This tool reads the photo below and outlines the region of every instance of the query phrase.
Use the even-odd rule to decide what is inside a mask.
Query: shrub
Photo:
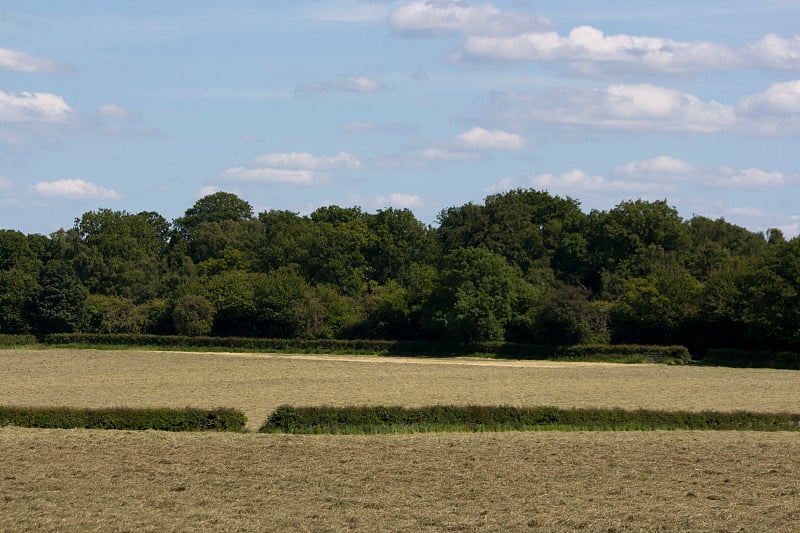
[[[173,431],[242,431],[246,423],[246,416],[239,411],[223,408],[209,410],[192,408],[178,409],[160,408],[144,409],[122,408],[98,409],[81,409],[65,407],[45,408],[19,407],[8,407],[0,406],[0,427],[8,425],[35,428],[52,428],[67,429],[71,428],[92,429],[152,430]]]
[[[790,352],[754,351],[730,349],[709,349],[706,354],[700,361],[701,364],[711,366],[722,366],[748,368],[762,368],[789,369],[800,370],[800,353]]]
[[[209,334],[212,329],[215,310],[212,304],[203,296],[189,294],[181,297],[177,301],[173,310],[173,318],[176,330],[180,335],[193,336],[200,336]]]
[[[37,339],[34,335],[22,334],[0,334],[0,346],[15,346],[32,345],[37,343]]]
[[[742,412],[699,412],[647,410],[597,409],[563,409],[547,406],[524,408],[505,406],[453,406],[441,405],[417,408],[407,408],[394,406],[298,407],[284,405],[277,408],[258,431],[268,433],[303,433],[361,434],[430,431],[580,430],[713,430],[786,431],[800,431],[800,414],[765,414]]]

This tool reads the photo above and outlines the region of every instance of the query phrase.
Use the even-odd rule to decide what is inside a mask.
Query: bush
[[[699,412],[647,410],[597,409],[562,409],[547,406],[524,408],[505,406],[453,406],[441,405],[417,408],[407,408],[394,406],[298,407],[284,405],[277,408],[258,431],[268,433],[308,433],[357,434],[433,431],[588,430],[616,431],[625,430],[737,430],[760,431],[800,431],[800,414],[765,414],[742,412]]]
[[[50,408],[8,407],[0,406],[0,427],[8,425],[22,427],[71,429],[69,428],[92,429],[151,430],[174,431],[243,431],[246,423],[246,416],[239,411],[222,408],[208,410],[192,408],[178,409],[161,408],[147,409],[118,408],[102,409],[80,409],[65,407]]]
[[[0,334],[0,346],[16,346],[33,345],[37,343],[37,339],[34,335],[18,334]]]
[[[189,336],[200,336],[209,334],[212,329],[215,310],[212,304],[203,296],[189,294],[181,297],[177,301],[173,310],[173,317],[175,328],[178,334]]]

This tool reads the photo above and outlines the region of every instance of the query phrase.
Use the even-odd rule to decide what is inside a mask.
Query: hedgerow
[[[265,433],[328,434],[362,434],[449,431],[599,430],[604,431],[653,430],[737,430],[760,431],[800,431],[800,414],[776,413],[723,412],[707,411],[701,412],[648,410],[596,409],[592,408],[564,409],[549,406],[524,408],[505,406],[451,406],[443,405],[415,408],[407,408],[395,406],[299,407],[284,405],[277,408],[258,430]]]
[[[37,343],[37,339],[34,335],[18,334],[0,334],[0,346],[18,346],[33,345]]]
[[[188,408],[182,409],[158,408],[147,408],[143,409],[125,408],[83,409],[64,407],[42,408],[28,407],[0,406],[0,426],[13,426],[34,428],[83,429],[151,430],[174,431],[243,431],[246,423],[246,416],[239,411],[225,408],[207,409]]]
[[[152,347],[178,349],[211,349],[280,352],[286,353],[353,354],[448,357],[474,355],[498,358],[539,360],[558,359],[581,361],[656,362],[685,364],[691,361],[689,351],[683,346],[621,345],[582,345],[558,347],[517,343],[489,342],[456,343],[448,342],[333,339],[277,339],[242,337],[171,336],[136,334],[106,334],[60,333],[43,336],[42,342],[49,345],[118,346]]]
[[[783,351],[779,352],[765,351],[756,351],[729,349],[709,349],[705,355],[700,361],[701,364],[711,366],[721,366],[747,368],[760,368],[789,369],[800,370],[800,353]]]

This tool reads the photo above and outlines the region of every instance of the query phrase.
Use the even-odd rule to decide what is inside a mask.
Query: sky
[[[324,205],[357,206],[370,213],[390,207],[411,209],[422,222],[435,225],[441,210],[518,188],[543,190],[579,201],[583,210],[609,210],[625,199],[666,200],[686,219],[696,215],[727,220],[757,232],[779,227],[788,237],[800,233],[800,8],[798,0],[610,0],[510,1],[452,0],[334,0],[256,1],[156,0],[106,1],[0,0],[0,228],[45,234],[71,226],[83,213],[103,208],[126,212],[155,211],[172,221],[200,198],[216,191],[233,192],[250,203],[256,213],[276,208],[306,214]]]

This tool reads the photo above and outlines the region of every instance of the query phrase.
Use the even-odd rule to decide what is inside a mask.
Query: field
[[[35,530],[135,530],[478,531],[492,530],[683,531],[796,531],[800,524],[800,434],[735,432],[607,432],[389,435],[377,436],[299,436],[244,434],[201,434],[0,428],[0,531]],[[800,372],[792,371],[543,362],[294,356],[115,351],[0,350],[0,404],[22,405],[232,407],[245,411],[254,430],[277,405],[383,403],[416,406],[434,403],[581,406],[704,410],[800,411]]]

